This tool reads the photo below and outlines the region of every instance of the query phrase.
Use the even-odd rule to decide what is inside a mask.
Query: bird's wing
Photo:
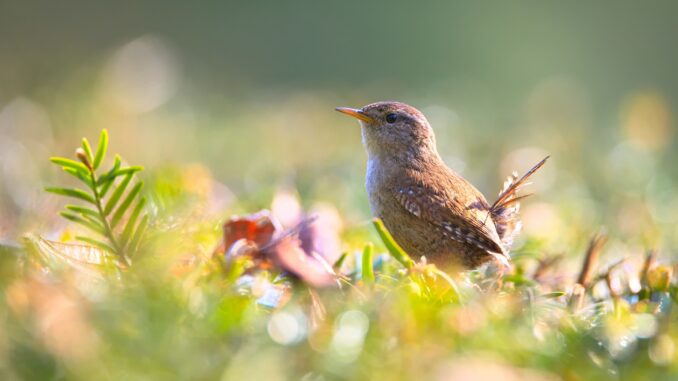
[[[394,195],[397,200],[408,212],[438,228],[444,235],[450,239],[475,246],[489,253],[507,256],[501,244],[492,220],[489,216],[489,207],[482,196],[474,197],[477,191],[456,194],[452,193],[451,187],[439,190],[418,181],[401,182],[401,186],[394,190]]]

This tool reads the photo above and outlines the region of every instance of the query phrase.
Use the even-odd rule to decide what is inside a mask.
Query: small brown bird
[[[526,180],[548,160],[548,156],[519,179],[515,174],[509,177],[496,202],[490,205],[476,188],[453,170],[447,167],[437,152],[434,133],[424,115],[414,107],[398,102],[378,102],[356,109],[339,107],[335,110],[359,119],[362,129],[362,141],[368,155],[366,186],[372,214],[382,219],[396,241],[411,255],[424,256],[430,261],[440,265],[459,264],[472,269],[494,259],[508,266],[510,246],[521,226],[518,216],[519,205],[518,201],[524,197],[516,194]]]

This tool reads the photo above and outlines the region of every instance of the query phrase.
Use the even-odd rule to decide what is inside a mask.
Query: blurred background
[[[678,104],[678,1],[553,2],[537,1],[240,1],[0,1],[0,380],[292,379],[309,381],[375,379],[597,380],[675,379],[678,369],[675,265],[678,241],[678,153],[675,133]],[[373,229],[364,185],[365,155],[356,121],[334,111],[337,106],[357,107],[379,100],[400,100],[421,109],[433,125],[442,158],[492,200],[512,170],[524,172],[548,154],[552,158],[534,178],[522,210],[525,232],[513,248],[514,269],[494,293],[495,276],[472,272],[454,275],[461,291],[436,273],[427,284],[418,269],[406,275],[387,255]],[[80,186],[49,161],[52,156],[72,157],[83,135],[95,144],[104,127],[111,133],[106,169],[115,153],[146,168],[141,174],[150,218],[147,248],[128,270],[100,269],[88,278],[67,258],[66,270],[31,266],[37,255],[58,258],[59,250],[35,249],[35,242],[69,241],[79,230],[57,214],[68,200],[42,191],[45,186]],[[210,259],[223,236],[222,225],[232,214],[246,215],[268,207],[286,228],[296,225],[307,211],[319,214],[313,233],[327,252],[348,254],[341,273],[354,278],[340,290],[309,290],[278,276],[276,269],[244,274],[245,268]],[[603,226],[610,236],[591,272],[590,296],[572,291],[589,238]],[[362,250],[366,242],[375,242],[376,284],[364,278]],[[26,256],[10,245],[27,242]],[[656,258],[643,254],[657,248]]]
[[[364,223],[370,215],[363,185],[365,159],[356,122],[333,111],[335,106],[360,106],[377,100],[401,100],[425,112],[437,133],[439,149],[446,160],[492,199],[511,170],[524,171],[548,153],[553,159],[536,178],[532,190],[538,194],[524,207],[525,229],[553,252],[578,252],[586,237],[603,224],[614,238],[612,248],[622,255],[654,246],[668,253],[678,244],[678,173],[674,117],[678,96],[678,51],[676,47],[678,3],[617,1],[613,10],[608,3],[541,2],[367,2],[268,1],[191,3],[178,1],[117,1],[0,1],[0,240],[16,240],[27,231],[54,235],[64,224],[54,217],[62,201],[43,192],[42,187],[67,179],[47,160],[52,155],[70,156],[82,135],[95,142],[100,128],[110,129],[112,150],[147,169],[145,176],[156,183],[169,173],[180,173],[190,185],[208,177],[225,219],[230,213],[267,207],[280,189],[298,194],[303,204],[331,202],[351,225]]]

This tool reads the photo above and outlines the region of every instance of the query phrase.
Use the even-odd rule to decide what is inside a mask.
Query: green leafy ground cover
[[[62,214],[70,223],[60,239],[47,239],[34,232],[18,245],[2,245],[0,284],[3,298],[0,308],[0,378],[8,380],[123,380],[174,379],[197,380],[369,380],[374,379],[491,380],[621,380],[678,378],[676,364],[676,290],[673,265],[652,250],[611,264],[600,260],[605,251],[605,233],[577,238],[581,246],[589,248],[577,256],[577,271],[573,274],[562,265],[562,255],[542,251],[540,239],[529,237],[513,252],[513,270],[498,275],[491,267],[473,271],[444,271],[403,254],[378,221],[340,229],[341,214],[330,207],[305,213],[292,192],[275,196],[271,205],[272,213],[256,213],[245,203],[233,206],[241,218],[212,214],[210,197],[199,185],[210,178],[192,169],[139,173],[143,168],[125,164],[120,157],[107,158],[108,135],[104,130],[95,151],[85,139],[73,158],[51,159],[79,182],[78,187],[51,187],[46,190],[70,199]]]

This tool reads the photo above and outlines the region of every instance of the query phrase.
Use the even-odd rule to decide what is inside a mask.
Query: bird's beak
[[[337,107],[335,110],[348,115],[358,119],[367,123],[373,123],[374,119],[364,114],[362,110],[344,107]]]

